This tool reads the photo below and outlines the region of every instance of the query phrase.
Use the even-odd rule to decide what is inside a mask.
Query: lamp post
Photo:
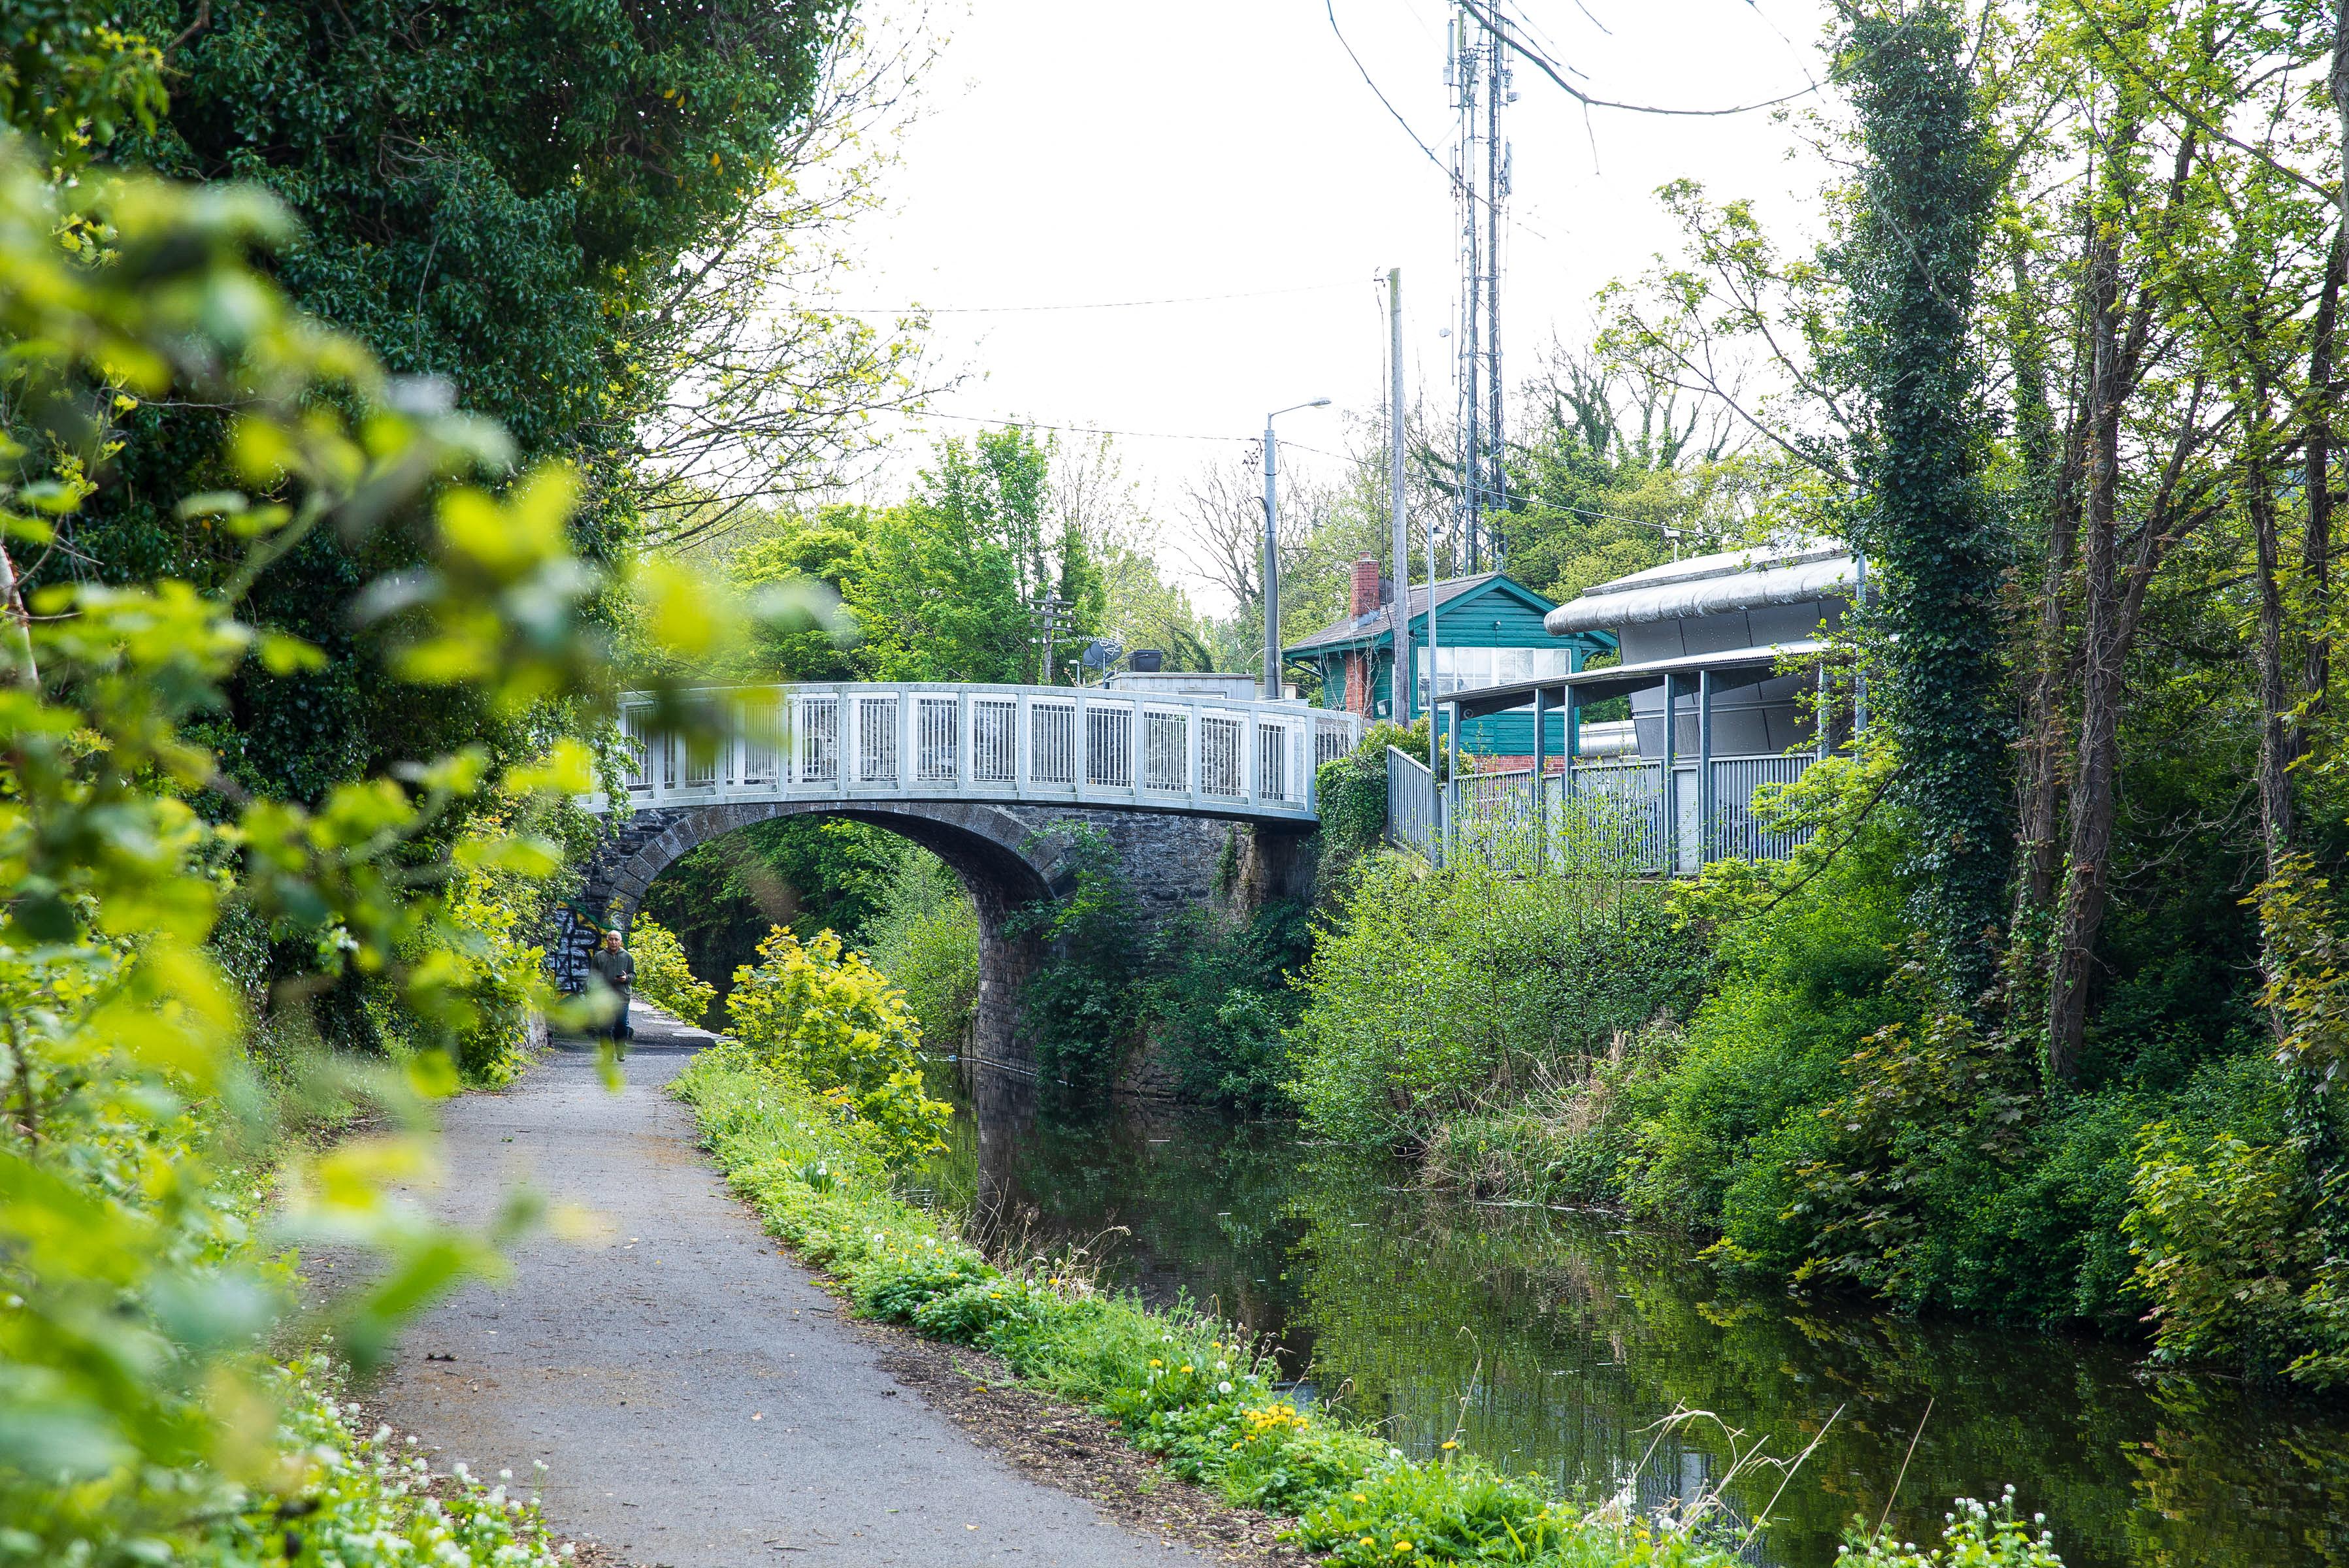
[[[1329,407],[1331,399],[1321,397],[1268,414],[1264,433],[1264,512],[1263,566],[1265,628],[1263,695],[1266,700],[1278,700],[1282,695],[1282,654],[1280,634],[1277,531],[1277,457],[1274,419],[1288,412]]]

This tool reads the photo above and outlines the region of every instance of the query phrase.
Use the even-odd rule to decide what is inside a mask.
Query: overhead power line
[[[1714,118],[1738,115],[1782,105],[1818,92],[1817,83],[1786,95],[1751,104],[1717,108],[1679,108],[1622,102],[1597,98],[1568,81],[1558,64],[1515,36],[1495,11],[1479,5],[1478,0],[1461,0],[1462,5],[1507,46],[1523,57],[1586,108],[1606,108],[1674,118]]]
[[[925,410],[905,415],[909,422],[917,424],[924,419],[944,419],[968,423],[1083,435],[1249,445],[1260,438],[1253,435],[1219,435],[1141,431],[1110,428],[1076,426],[1001,416],[970,416]],[[1344,456],[1283,439],[1281,450],[1301,450],[1340,460],[1350,460]]]
[[[1297,286],[1292,288],[1121,301],[965,307],[931,306],[914,304],[899,306],[866,306],[823,304],[810,307],[839,314],[864,314],[920,315],[968,314],[1018,314],[1123,309],[1284,296],[1314,292],[1326,292],[1354,286],[1350,282]]]
[[[1340,27],[1334,11],[1334,0],[1324,0],[1330,28],[1369,88],[1409,138],[1444,177],[1455,192],[1474,203],[1483,200],[1482,194],[1473,190],[1442,160],[1389,99]],[[1547,241],[1549,237],[1513,216],[1506,221],[1538,240]]]

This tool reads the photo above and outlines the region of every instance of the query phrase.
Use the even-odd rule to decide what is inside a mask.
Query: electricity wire
[[[1142,431],[1102,427],[1086,427],[1007,417],[972,416],[925,410],[906,413],[907,421],[917,424],[925,419],[945,419],[968,423],[1094,436],[1253,445],[1261,438],[1254,434],[1246,436]],[[1330,452],[1283,438],[1278,442],[1282,450],[1301,450],[1339,460],[1350,460],[1345,455]]]
[[[1503,43],[1533,64],[1560,88],[1587,108],[1597,108],[1675,118],[1718,118],[1752,112],[1800,99],[1819,91],[1816,82],[1798,91],[1772,99],[1723,108],[1676,108],[1621,102],[1596,98],[1565,79],[1559,64],[1516,37],[1495,11],[1479,6],[1478,0],[1461,0],[1462,6],[1485,24],[1488,30]]]
[[[1412,126],[1382,91],[1339,26],[1334,12],[1334,0],[1324,0],[1330,28],[1369,88],[1422,153],[1444,175],[1449,185],[1474,203],[1486,201],[1442,160]],[[1513,216],[1506,218],[1512,225],[1547,242],[1549,237]]]
[[[975,314],[1022,314],[1134,308],[1284,296],[1351,287],[1351,284],[1334,283],[1287,288],[1189,296],[1173,296],[1138,300],[998,306],[957,307],[911,305],[888,307],[815,304],[811,308],[839,314],[929,315]]]

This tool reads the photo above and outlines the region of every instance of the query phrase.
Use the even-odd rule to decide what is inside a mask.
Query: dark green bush
[[[1309,958],[1312,938],[1309,911],[1300,903],[1283,902],[1268,905],[1243,922],[1212,910],[1194,911],[1172,923],[1162,936],[1158,977],[1150,998],[1157,1036],[1187,1098],[1254,1114],[1278,1110],[1288,1104],[1285,1086],[1292,1072],[1287,1035],[1303,1008],[1303,996],[1288,984],[1288,975]]]
[[[1029,980],[1023,993],[1024,1013],[1041,1075],[1077,1087],[1100,1086],[1111,1077],[1141,1021],[1143,971],[1136,958],[1138,906],[1109,841],[1097,829],[1081,828],[1072,834],[1067,851],[1074,871],[1071,891],[1061,898],[1040,901],[1015,913],[1007,925],[1012,934],[1035,938],[1048,947],[1048,956]]]

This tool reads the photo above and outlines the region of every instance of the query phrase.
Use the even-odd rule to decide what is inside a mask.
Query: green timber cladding
[[[1440,581],[1436,585],[1437,696],[1569,674],[1592,654],[1614,650],[1617,640],[1603,630],[1554,637],[1542,624],[1556,603],[1499,572]],[[1375,603],[1380,588],[1373,567],[1366,578],[1358,569],[1353,600],[1359,613],[1299,640],[1284,649],[1286,660],[1321,676],[1321,706],[1343,708],[1353,699],[1368,718],[1399,717],[1393,707],[1393,639],[1391,606]],[[1461,729],[1463,749],[1497,757],[1530,757],[1534,747],[1531,712],[1516,712],[1467,720]],[[1429,693],[1426,623],[1429,590],[1416,585],[1410,590],[1410,637],[1418,676],[1410,712],[1425,712]],[[1563,757],[1566,733],[1563,714],[1552,714],[1547,755]],[[1350,665],[1368,676],[1363,693],[1350,677]]]

